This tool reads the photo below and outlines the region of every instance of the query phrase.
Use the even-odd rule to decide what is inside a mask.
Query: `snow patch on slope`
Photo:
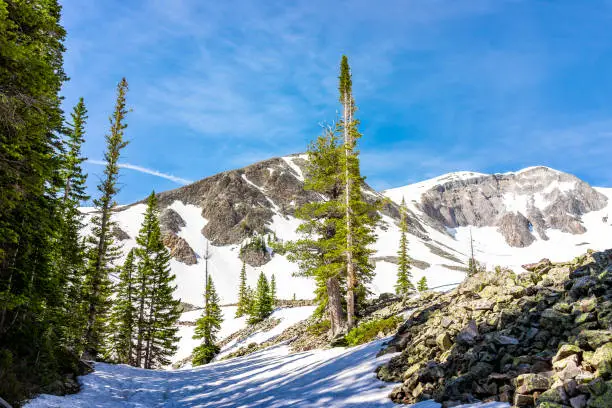
[[[304,307],[283,308],[275,310],[270,317],[270,319],[280,319],[280,323],[269,331],[258,331],[252,334],[244,340],[238,342],[234,341],[224,347],[216,358],[218,360],[244,346],[246,346],[252,343],[261,344],[273,339],[290,327],[300,322],[309,318],[315,310],[315,306],[302,306]]]
[[[273,347],[244,357],[212,363],[198,368],[170,371],[147,370],[121,365],[97,363],[95,372],[79,378],[83,389],[77,394],[62,396],[42,395],[26,404],[28,408],[99,408],[172,407],[205,407],[228,408],[238,407],[265,408],[293,407],[297,408],[402,407],[393,403],[387,396],[396,384],[379,381],[375,375],[374,370],[395,355],[389,354],[376,358],[377,353],[386,339],[377,341],[353,348],[337,348],[290,354],[287,346]],[[437,408],[441,405],[430,400],[413,406],[413,408]],[[510,405],[503,403],[474,404],[482,408],[505,408]]]
[[[290,168],[293,170],[294,174],[298,180],[303,181],[305,180],[304,175],[301,168],[296,164],[295,164],[293,160],[297,158],[307,160],[307,155],[305,154],[301,154],[303,155],[293,156],[286,156],[281,158],[290,166]]]

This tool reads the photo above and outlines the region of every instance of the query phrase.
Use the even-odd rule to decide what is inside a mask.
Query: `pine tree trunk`
[[[331,327],[332,337],[344,331],[346,325],[344,313],[342,308],[340,286],[338,279],[339,278],[333,277],[328,279],[326,283],[328,300],[328,305],[327,305]]]
[[[350,97],[348,93],[345,93],[343,102],[344,126],[345,168],[345,198],[346,238],[347,284],[346,303],[347,301],[347,326],[349,330],[354,326],[355,306],[355,297],[354,293],[355,281],[354,269],[352,253],[353,242],[350,204],[351,194],[351,176],[350,172],[351,142],[350,128],[352,119],[350,113]]]
[[[137,331],[138,331],[137,337],[136,354],[136,366],[141,368],[142,356],[142,346],[144,330],[144,313],[146,290],[146,277],[143,272],[141,284],[139,314]]]

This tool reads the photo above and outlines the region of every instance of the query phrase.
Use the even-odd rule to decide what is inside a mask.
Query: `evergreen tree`
[[[84,217],[79,208],[83,202],[90,198],[85,192],[87,176],[83,173],[81,164],[87,159],[81,155],[81,147],[84,142],[85,126],[87,118],[87,112],[83,98],[82,97],[71,113],[72,122],[67,124],[62,142],[61,167],[59,171],[61,187],[58,192],[59,204],[59,223],[53,245],[58,289],[50,295],[60,298],[61,306],[54,318],[60,323],[62,341],[67,348],[79,355],[83,350],[83,342],[82,335],[86,320],[86,313],[85,304],[82,294],[82,289],[85,266],[85,247],[84,242],[79,233],[83,226]]]
[[[135,281],[135,277],[134,250],[130,250],[122,267],[119,277],[119,281],[110,320],[111,346],[109,352],[109,357],[121,364],[134,364],[133,353],[134,346],[133,341],[137,312],[135,305],[136,298]]]
[[[429,289],[426,277],[424,275],[417,283],[417,289],[419,292],[423,292],[429,290]]]
[[[471,227],[470,230],[470,258],[468,262],[468,270],[467,274],[468,276],[472,276],[479,272],[480,270],[484,269],[475,258],[474,252],[473,237],[472,239]]]
[[[270,298],[272,307],[273,309],[276,304],[276,281],[275,276],[273,273],[271,278],[270,285]]]
[[[171,254],[163,244],[159,228],[152,234],[157,238],[156,250],[154,255],[150,278],[151,286],[149,290],[148,303],[149,308],[146,335],[146,345],[144,363],[144,368],[158,368],[171,363],[170,357],[177,351],[177,344],[180,339],[177,335],[178,329],[177,323],[180,317],[180,299],[174,299],[173,294],[176,288],[174,282],[175,276],[171,271],[170,266]]]
[[[196,347],[193,352],[192,364],[196,366],[209,363],[219,351],[219,347],[216,345],[217,335],[221,327],[223,320],[221,309],[219,305],[220,300],[214,287],[213,281],[211,276],[209,276],[205,291],[205,308],[201,317],[197,320],[195,330],[194,339],[202,339],[202,344]]]
[[[348,329],[354,327],[359,305],[367,295],[366,286],[372,279],[374,275],[373,264],[368,260],[374,251],[368,247],[375,242],[374,228],[378,220],[377,205],[373,205],[365,201],[361,189],[365,179],[361,176],[358,153],[356,149],[357,141],[362,137],[358,129],[359,122],[355,117],[356,107],[352,92],[352,79],[347,57],[343,56],[341,60],[339,83],[340,102],[342,106],[342,118],[338,126],[343,135],[342,175],[343,187],[343,203],[344,221],[339,232],[345,244],[346,268],[346,304]]]
[[[88,313],[85,337],[85,349],[89,358],[95,358],[103,346],[102,342],[109,308],[109,297],[111,293],[111,287],[108,274],[115,269],[112,263],[119,255],[119,249],[111,232],[115,224],[111,219],[112,210],[116,207],[115,197],[119,190],[117,185],[119,174],[119,158],[121,150],[129,143],[123,139],[125,127],[125,117],[127,113],[125,96],[128,88],[127,82],[124,77],[118,85],[115,109],[110,119],[111,128],[110,133],[106,135],[107,150],[104,157],[106,162],[104,177],[98,187],[101,196],[93,201],[97,213],[92,219],[92,234],[89,238],[88,265],[86,273],[85,286]]]
[[[267,279],[263,272],[261,272],[258,281],[254,296],[253,304],[249,320],[250,325],[251,324],[257,323],[267,318],[273,311],[269,284]]]
[[[398,252],[398,264],[397,281],[395,287],[396,293],[399,295],[406,296],[415,290],[414,286],[411,281],[412,276],[410,271],[411,267],[411,260],[408,254],[407,237],[407,211],[404,199],[402,199],[402,203],[400,209],[400,230],[401,234],[400,239],[400,246]]]
[[[179,308],[180,300],[173,299],[174,288],[173,283],[175,277],[170,270],[170,254],[163,242],[159,222],[156,196],[154,191],[148,198],[142,226],[136,239],[135,255],[138,260],[135,279],[136,295],[136,302],[135,365],[140,367],[151,368],[164,365],[169,363],[168,357],[176,351],[177,333],[178,329],[176,325],[180,316]]]
[[[66,78],[62,65],[65,32],[60,23],[61,8],[56,0],[43,0],[22,1],[0,1],[0,295],[0,395],[10,403],[17,404],[30,389],[59,379],[61,370],[71,371],[77,360],[65,350],[72,346],[63,327],[65,322],[65,285],[56,256],[57,231],[62,228],[61,213],[61,201],[57,194],[62,184],[59,176],[62,166],[59,135],[62,131],[63,117],[59,92]]]
[[[320,194],[325,199],[306,203],[296,210],[296,216],[303,221],[297,229],[300,239],[286,244],[288,259],[298,264],[297,276],[301,276],[314,278],[316,284],[315,297],[317,304],[316,315],[328,314],[331,325],[331,331],[334,335],[346,329],[346,318],[342,303],[341,287],[345,281],[345,265],[344,244],[337,232],[343,223],[341,167],[339,165],[342,155],[342,147],[340,143],[337,128],[332,126],[324,128],[324,133],[309,145],[304,189]]]
[[[240,317],[248,313],[248,306],[249,302],[248,295],[248,288],[246,280],[246,264],[243,260],[242,268],[240,274],[240,279],[238,297],[237,308],[236,312],[235,317]]]

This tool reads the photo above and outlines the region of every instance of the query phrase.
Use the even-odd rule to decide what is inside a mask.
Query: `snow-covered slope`
[[[257,408],[294,407],[298,408],[343,407],[365,408],[388,407],[402,407],[391,402],[387,396],[395,384],[382,382],[376,379],[374,369],[394,355],[390,354],[375,358],[384,339],[353,348],[338,348],[290,354],[287,346],[278,346],[240,358],[211,363],[200,368],[170,371],[146,370],[126,366],[97,363],[95,372],[80,378],[82,389],[78,394],[63,396],[41,395],[25,406],[29,408],[65,408],[178,407]],[[439,408],[440,404],[429,401],[412,406],[416,408]],[[481,408],[507,408],[509,404],[501,403],[479,404]]]
[[[476,259],[490,267],[497,265],[510,267],[518,272],[523,271],[521,265],[538,261],[545,257],[555,261],[562,261],[581,254],[588,248],[602,250],[612,247],[612,188],[582,186],[582,190],[577,189],[580,183],[585,183],[557,170],[541,167],[533,167],[501,175],[490,175],[466,172],[454,173],[418,183],[385,191],[382,193],[397,203],[405,200],[409,209],[415,213],[423,222],[430,236],[441,244],[454,248],[465,255],[469,254],[471,233]],[[430,217],[423,203],[436,192],[454,193],[455,197],[471,190],[481,195],[491,195],[500,194],[502,210],[496,217],[502,218],[504,212],[524,215],[529,222],[529,232],[533,233],[533,242],[523,248],[509,245],[498,225],[480,225],[476,222],[470,225],[449,226]],[[531,223],[531,216],[535,210],[545,213],[555,199],[571,202],[570,206],[581,207],[584,189],[589,189],[598,194],[599,200],[603,203],[598,210],[586,211],[577,215],[561,209],[560,213],[575,220],[584,229],[574,233],[547,225],[538,230]],[[502,177],[518,177],[517,187],[513,193],[505,192],[499,186],[495,192],[487,191],[487,183]],[[440,233],[440,223],[448,234]],[[546,176],[538,176],[538,172],[544,172]],[[547,179],[548,175],[552,175],[552,179]]]
[[[274,311],[269,319],[279,319],[280,323],[268,331],[260,330],[255,332],[245,339],[241,341],[233,340],[224,346],[216,359],[220,359],[226,355],[242,347],[252,343],[260,344],[272,339],[280,334],[286,329],[310,317],[314,310],[314,306],[304,306],[300,307],[279,308]],[[195,331],[195,323],[202,313],[201,309],[186,312],[181,315],[178,335],[180,336],[180,340],[178,344],[178,350],[172,358],[173,364],[184,360],[190,356],[194,348],[200,344],[200,340],[193,339],[193,335]],[[220,330],[217,335],[219,342],[231,335],[247,326],[246,317],[235,318],[237,306],[227,306],[222,307],[223,321]],[[187,362],[183,367],[189,367],[190,363]]]
[[[411,228],[409,232],[409,253],[413,261],[413,279],[427,278],[430,288],[461,282],[470,252],[470,229],[478,261],[491,265],[509,266],[520,271],[520,265],[537,261],[544,257],[559,261],[581,253],[587,248],[604,249],[610,246],[609,239],[612,233],[612,204],[612,189],[591,187],[574,176],[544,167],[533,167],[510,173],[493,175],[471,172],[452,173],[414,184],[385,191],[380,195],[366,186],[366,199],[386,196],[395,202],[384,206],[373,259],[376,263],[376,272],[371,288],[374,293],[391,292],[396,278],[396,256],[400,233],[398,204],[404,199],[407,203]],[[184,302],[198,306],[203,304],[204,272],[203,252],[208,242],[210,250],[209,269],[224,305],[235,302],[242,261],[239,256],[241,246],[249,242],[248,234],[258,234],[267,240],[274,236],[280,242],[297,238],[295,231],[300,222],[294,216],[295,209],[305,202],[322,199],[319,195],[303,190],[305,155],[294,155],[265,161],[244,168],[221,173],[181,188],[158,194],[162,216],[175,221],[164,225],[168,233],[181,243],[194,262],[179,261],[178,256],[170,262],[177,282],[176,296]],[[276,278],[279,298],[312,298],[314,285],[311,280],[294,276],[297,267],[268,247],[267,251],[247,260],[247,281],[253,287],[260,272]],[[141,202],[121,209],[115,215],[122,233],[124,253],[134,245],[145,207]],[[92,209],[83,209],[90,216]]]
[[[249,238],[240,239],[240,231],[234,226],[243,223],[251,223],[267,233],[266,237],[274,236],[280,241],[297,239],[296,229],[301,222],[293,216],[294,209],[305,201],[320,198],[302,190],[304,176],[302,169],[304,157],[298,155],[262,162],[246,168],[220,174],[183,188],[160,194],[160,207],[162,215],[169,212],[182,223],[167,227],[177,232],[170,232],[186,243],[195,255],[197,263],[189,264],[176,259],[171,260],[171,267],[176,276],[177,289],[175,296],[185,302],[199,307],[203,304],[204,277],[205,271],[203,255],[208,242],[211,255],[207,266],[223,304],[230,304],[236,301],[239,278],[242,261],[239,257],[241,247]],[[462,281],[463,273],[456,269],[462,267],[465,256],[448,248],[443,250],[452,253],[451,260],[430,248],[437,244],[415,236],[411,238],[411,256],[421,262],[413,272],[415,280],[426,275],[431,286],[435,286]],[[292,275],[297,271],[296,265],[289,262],[285,256],[275,253],[268,247],[268,252],[272,254],[267,262],[259,266],[246,265],[248,285],[255,286],[259,273],[263,271],[268,278],[274,274],[277,283],[278,297],[284,299],[309,299],[313,297],[314,283],[310,280]],[[375,293],[392,292],[395,281],[395,259],[399,237],[397,206],[393,206],[383,217],[383,221],[377,230],[378,238],[376,245],[376,277],[371,286]],[[146,206],[142,202],[129,206],[123,206],[114,216],[125,238],[122,242],[124,255],[134,246]],[[367,190],[367,195],[373,198],[382,197],[372,190]],[[91,207],[83,210],[89,216],[93,215]],[[238,242],[222,243],[233,238]],[[225,217],[232,219],[243,219],[228,222]],[[227,229],[232,229],[232,234],[227,234]],[[214,218],[205,218],[205,213]]]

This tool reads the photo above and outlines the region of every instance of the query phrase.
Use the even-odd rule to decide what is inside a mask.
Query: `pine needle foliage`
[[[211,276],[209,276],[205,291],[205,308],[202,315],[197,321],[193,339],[202,339],[202,343],[194,349],[192,363],[195,367],[210,362],[219,351],[219,347],[216,345],[217,335],[220,329],[223,321],[223,317],[220,305],[220,299],[215,289],[213,281]]]
[[[395,287],[396,294],[403,296],[406,296],[415,291],[415,287],[411,281],[412,276],[411,271],[411,260],[408,254],[407,232],[408,228],[407,221],[407,211],[405,201],[403,198],[400,210],[400,243],[398,251],[398,262],[397,281]]]
[[[427,279],[424,275],[417,283],[417,290],[420,292],[424,292],[428,290],[429,290]]]
[[[251,324],[257,323],[267,318],[272,313],[273,309],[269,283],[263,272],[261,271],[256,288],[248,322]]]
[[[249,310],[249,306],[250,302],[248,290],[246,272],[246,263],[243,261],[239,279],[240,279],[238,295],[237,309],[236,312],[235,317],[240,317],[248,314]]]
[[[96,214],[92,219],[92,233],[88,239],[88,263],[84,285],[87,307],[87,324],[85,332],[85,349],[88,358],[95,359],[104,348],[103,340],[107,334],[107,320],[110,307],[110,297],[112,290],[109,274],[116,270],[113,263],[120,257],[120,249],[111,231],[117,225],[111,218],[113,211],[116,207],[115,197],[119,191],[118,181],[119,175],[119,159],[121,151],[127,146],[128,142],[124,140],[124,132],[127,127],[125,120],[128,111],[126,105],[127,82],[124,77],[117,86],[117,95],[115,109],[109,120],[111,125],[110,132],[105,136],[107,147],[104,157],[106,163],[103,177],[97,188],[100,194],[98,198],[94,199]]]

